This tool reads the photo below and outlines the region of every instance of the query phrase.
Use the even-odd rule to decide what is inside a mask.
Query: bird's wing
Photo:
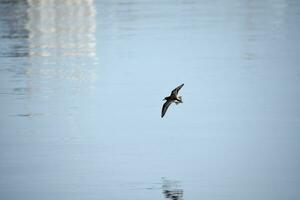
[[[167,101],[163,104],[161,116],[162,118],[164,116],[168,108],[172,102],[173,101],[169,100]]]
[[[175,88],[171,93],[171,95],[176,95],[176,97],[179,91],[184,85],[185,84],[181,84],[181,85]]]

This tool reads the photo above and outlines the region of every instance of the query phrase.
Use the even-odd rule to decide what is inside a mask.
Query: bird
[[[168,108],[173,102],[177,104],[176,105],[180,103],[183,103],[182,98],[181,96],[177,96],[179,91],[184,85],[185,84],[182,84],[180,85],[173,90],[172,91],[170,95],[170,96],[165,97],[163,100],[163,101],[166,100],[166,101],[163,105],[161,113],[161,118],[163,118]]]

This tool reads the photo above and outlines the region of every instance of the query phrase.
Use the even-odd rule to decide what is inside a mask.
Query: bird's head
[[[164,101],[165,100],[169,100],[167,98],[169,97],[166,97],[162,100]]]

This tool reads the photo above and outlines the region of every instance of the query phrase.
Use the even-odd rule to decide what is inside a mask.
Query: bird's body
[[[181,85],[177,87],[171,92],[170,96],[164,98],[165,101],[166,99],[166,101],[163,105],[161,115],[162,118],[164,116],[168,108],[173,102],[177,104],[182,103],[183,103],[181,96],[177,96],[179,91],[184,85],[185,84],[181,84]]]

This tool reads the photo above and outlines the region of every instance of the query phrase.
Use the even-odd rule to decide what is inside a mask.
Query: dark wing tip
[[[161,114],[161,118],[163,118],[168,108],[172,102],[170,101],[166,101],[163,105]]]
[[[184,85],[184,83],[180,85],[174,89],[171,93],[172,94],[178,95],[177,94],[179,91]]]
[[[164,112],[164,107],[161,114],[161,118],[163,118],[166,112],[165,110]]]

